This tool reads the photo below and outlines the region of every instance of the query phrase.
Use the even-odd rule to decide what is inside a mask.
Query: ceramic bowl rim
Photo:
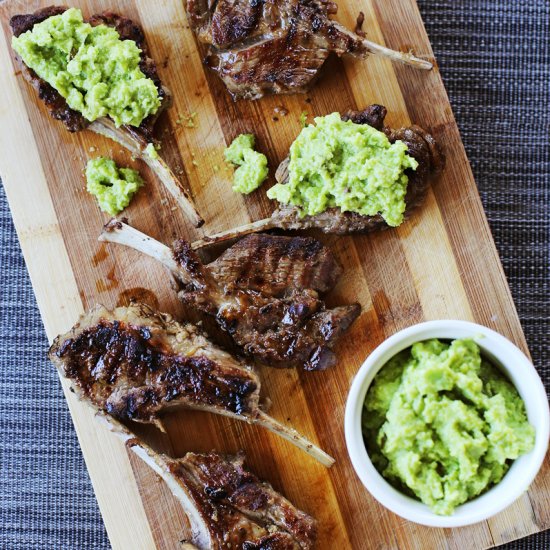
[[[349,455],[353,466],[362,483],[379,502],[391,511],[408,520],[431,527],[456,527],[469,525],[485,520],[506,508],[524,493],[536,476],[543,462],[547,450],[550,433],[550,414],[546,392],[537,371],[524,353],[507,338],[487,327],[467,321],[451,320],[437,320],[420,323],[401,330],[381,343],[366,359],[354,377],[348,396],[345,413],[345,437]],[[515,386],[525,403],[528,419],[536,428],[536,441],[532,451],[518,458],[501,481],[484,494],[457,507],[452,516],[440,516],[431,511],[428,506],[402,493],[389,484],[374,467],[367,453],[361,431],[361,412],[368,388],[376,374],[391,357],[416,342],[432,338],[455,339],[472,337],[480,347],[484,355],[503,371]]]

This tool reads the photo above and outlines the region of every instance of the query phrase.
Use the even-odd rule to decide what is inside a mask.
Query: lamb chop
[[[431,181],[439,175],[445,165],[445,158],[434,138],[422,128],[415,126],[394,130],[384,125],[384,121],[387,111],[382,105],[371,105],[362,111],[349,111],[342,116],[342,120],[350,120],[358,124],[367,124],[385,133],[391,143],[401,139],[407,146],[409,155],[419,161],[416,171],[407,170],[408,184],[405,200],[406,205],[405,218],[407,219],[420,204],[424,201]],[[334,234],[367,233],[386,229],[389,227],[380,214],[373,216],[366,216],[353,212],[344,212],[338,208],[330,208],[314,216],[302,215],[298,207],[291,205],[280,205],[269,218],[260,220],[206,237],[193,243],[193,248],[197,249],[259,231],[277,228],[287,230],[315,229]],[[280,164],[275,177],[277,181],[283,183],[288,179],[288,157]]]
[[[250,550],[258,549],[283,550],[307,550],[314,547],[317,534],[317,525],[314,519],[294,506],[267,483],[263,482],[243,467],[244,453],[229,457],[214,451],[204,454],[188,453],[182,458],[176,459],[157,453],[133,434],[126,427],[107,415],[102,415],[103,419],[112,431],[125,441],[127,446],[141,458],[164,480],[187,514],[191,525],[192,539],[184,543],[184,548]]]
[[[16,59],[26,80],[33,86],[53,118],[62,122],[68,131],[75,132],[87,129],[112,139],[130,151],[133,156],[142,160],[152,169],[173,196],[188,218],[196,227],[200,227],[204,222],[195,207],[190,196],[163,159],[157,154],[151,154],[148,144],[157,142],[154,137],[154,126],[161,113],[171,106],[171,93],[162,83],[157,72],[156,64],[150,56],[148,47],[141,26],[129,19],[111,12],[105,12],[91,16],[87,21],[91,26],[104,25],[114,28],[123,40],[133,40],[141,51],[141,61],[139,66],[144,75],[154,82],[158,90],[158,94],[162,101],[158,111],[144,119],[138,128],[125,124],[118,129],[110,117],[102,117],[90,123],[80,112],[70,108],[58,91],[41,78],[16,55]],[[10,25],[14,36],[19,36],[50,17],[64,13],[69,8],[62,6],[50,6],[29,14],[16,15],[11,18]]]
[[[71,382],[72,390],[96,409],[119,419],[154,424],[163,429],[161,416],[171,410],[184,408],[203,410],[260,425],[287,439],[325,465],[330,466],[334,460],[294,430],[281,424],[262,410],[260,400],[260,380],[253,368],[212,344],[195,326],[189,323],[182,325],[166,314],[157,313],[145,304],[135,304],[110,311],[101,306],[84,315],[69,332],[56,338],[50,349],[49,356],[61,374]]]
[[[352,32],[329,17],[337,12],[337,4],[327,0],[264,0],[260,1],[240,0],[187,0],[186,5],[189,22],[199,41],[210,46],[205,61],[208,66],[218,73],[234,99],[257,99],[269,93],[290,93],[305,92],[332,51],[339,56],[347,54],[362,58],[372,53],[427,70],[432,69],[432,64],[409,53],[397,52],[367,40],[360,28],[364,17],[362,13],[358,19],[358,32]]]
[[[306,370],[320,370],[335,365],[336,358],[332,348],[337,339],[344,333],[360,313],[359,303],[328,309],[318,295],[332,288],[341,274],[341,268],[327,248],[313,238],[293,238],[268,235],[251,235],[225,251],[215,262],[204,266],[187,241],[177,240],[171,249],[117,219],[106,224],[100,240],[122,244],[136,249],[160,261],[173,273],[179,286],[179,298],[184,302],[215,318],[220,327],[227,332],[244,353],[270,366],[279,367],[302,367]]]

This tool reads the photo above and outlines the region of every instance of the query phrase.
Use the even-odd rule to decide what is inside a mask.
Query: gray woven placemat
[[[419,4],[447,87],[534,360],[548,390],[550,386],[548,335],[550,331],[550,163],[548,142],[550,69],[548,20],[550,7],[547,1],[509,2],[482,0],[456,0],[438,1],[420,0]],[[0,548],[14,550],[45,549],[81,550],[109,548],[109,544],[56,374],[45,358],[47,343],[2,188],[0,190]],[[550,549],[550,531],[507,545],[508,549]]]

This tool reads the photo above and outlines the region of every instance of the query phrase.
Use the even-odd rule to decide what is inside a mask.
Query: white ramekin
[[[354,469],[364,485],[377,500],[391,511],[408,520],[431,527],[458,527],[480,522],[500,512],[524,493],[535,477],[542,464],[548,447],[550,426],[550,415],[548,401],[544,387],[535,369],[527,357],[513,344],[503,336],[488,328],[471,322],[452,320],[441,320],[421,323],[400,331],[383,342],[370,354],[355,376],[348,397],[345,415],[345,435],[348,450]],[[536,431],[536,440],[534,450],[516,459],[502,481],[482,495],[457,507],[452,516],[439,516],[421,502],[405,495],[388,483],[374,467],[367,453],[361,430],[361,414],[367,391],[375,375],[394,355],[415,343],[432,338],[448,339],[473,338],[482,350],[483,355],[505,373],[515,386],[524,402],[529,422],[533,425]]]

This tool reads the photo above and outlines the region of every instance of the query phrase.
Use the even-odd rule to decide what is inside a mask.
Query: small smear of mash
[[[253,134],[242,134],[235,138],[229,147],[225,149],[224,154],[225,160],[238,168],[234,171],[233,191],[245,194],[250,193],[259,187],[264,181],[268,174],[268,163],[265,155],[254,150],[255,138]]]
[[[282,203],[297,206],[303,216],[317,214],[334,207],[368,216],[381,215],[389,226],[397,226],[403,222],[406,206],[405,202],[408,180],[405,170],[417,168],[418,162],[407,154],[407,146],[400,139],[391,144],[385,134],[366,124],[357,124],[351,121],[342,121],[339,113],[333,113],[326,116],[314,118],[315,124],[306,125],[290,147],[289,177],[287,182],[276,184],[267,192],[267,196]]]
[[[157,111],[161,103],[156,84],[139,69],[141,51],[133,40],[121,40],[115,29],[102,24],[94,26],[84,22],[81,11],[72,7],[59,15],[51,16],[28,31],[12,39],[12,46],[27,66],[59,92],[71,108],[80,112],[87,120],[92,121],[105,116],[111,117],[117,127],[124,125],[139,126],[144,119]]]
[[[496,368],[481,357],[478,345],[471,339],[456,340],[449,344],[433,339],[417,343],[392,358],[376,376],[368,392],[364,406],[362,424],[366,446],[373,464],[388,481],[404,492],[419,499],[441,515],[450,515],[457,506],[477,496],[500,481],[508,470],[512,461],[534,448],[535,430],[528,422],[523,401],[514,387]]]
[[[99,157],[94,159],[89,160],[86,167],[87,191],[95,196],[102,211],[107,213],[112,216],[116,215],[126,208],[137,191],[144,183],[138,172],[132,169],[118,167],[113,160],[103,157]]]
[[[148,143],[148,144],[145,149],[145,153],[151,158],[154,159],[158,159],[159,157],[157,149],[153,143]]]

